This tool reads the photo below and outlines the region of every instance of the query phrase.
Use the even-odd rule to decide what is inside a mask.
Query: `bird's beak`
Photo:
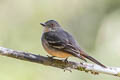
[[[44,27],[47,26],[43,23],[39,23]]]

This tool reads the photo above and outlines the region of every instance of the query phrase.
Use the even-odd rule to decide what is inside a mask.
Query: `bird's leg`
[[[72,68],[64,68],[64,72],[67,71],[73,72],[71,70],[71,69]],[[66,65],[68,62],[68,57],[63,60],[65,63]]]
[[[65,58],[64,62],[67,63],[68,63],[68,58],[69,57]]]
[[[66,65],[68,62],[68,57],[64,59],[63,62],[65,62]]]
[[[51,56],[47,55],[47,56],[51,61],[51,65],[53,65],[54,58],[53,60],[53,58],[57,56]]]

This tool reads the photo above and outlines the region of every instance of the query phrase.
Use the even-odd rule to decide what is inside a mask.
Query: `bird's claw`
[[[66,58],[63,60],[65,63],[66,65],[68,62],[68,58]]]
[[[56,56],[51,56],[47,55],[47,57],[50,59],[52,59]]]

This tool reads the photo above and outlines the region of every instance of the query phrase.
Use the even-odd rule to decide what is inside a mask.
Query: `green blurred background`
[[[92,56],[104,64],[110,66],[115,66],[120,67],[120,61],[119,63],[120,57],[120,0],[0,0],[0,46],[17,50],[29,52],[46,56],[47,54],[44,50],[41,45],[40,38],[41,37],[43,28],[42,27],[39,23],[44,22],[51,19],[57,20],[63,27],[63,28],[72,33],[77,40],[81,46],[83,48]],[[63,70],[38,64],[33,63],[14,59],[2,56],[0,56],[0,80],[75,80],[119,80],[119,78],[107,75],[101,74],[96,76],[83,72],[73,70],[72,73],[68,72],[64,72]],[[68,60],[78,61],[82,61],[75,58],[71,58]]]

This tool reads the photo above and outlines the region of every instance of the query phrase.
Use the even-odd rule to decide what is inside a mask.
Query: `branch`
[[[2,55],[18,59],[27,61],[41,64],[54,67],[60,68],[62,69],[71,71],[71,69],[79,70],[80,71],[91,72],[93,74],[103,73],[106,74],[120,77],[120,68],[114,67],[110,67],[104,68],[98,65],[94,64],[84,63],[79,63],[70,61],[66,61],[68,62],[62,60],[54,59],[51,58],[38,55],[37,55],[30,53],[25,52],[17,51],[10,49],[2,47],[0,47],[0,55]]]

